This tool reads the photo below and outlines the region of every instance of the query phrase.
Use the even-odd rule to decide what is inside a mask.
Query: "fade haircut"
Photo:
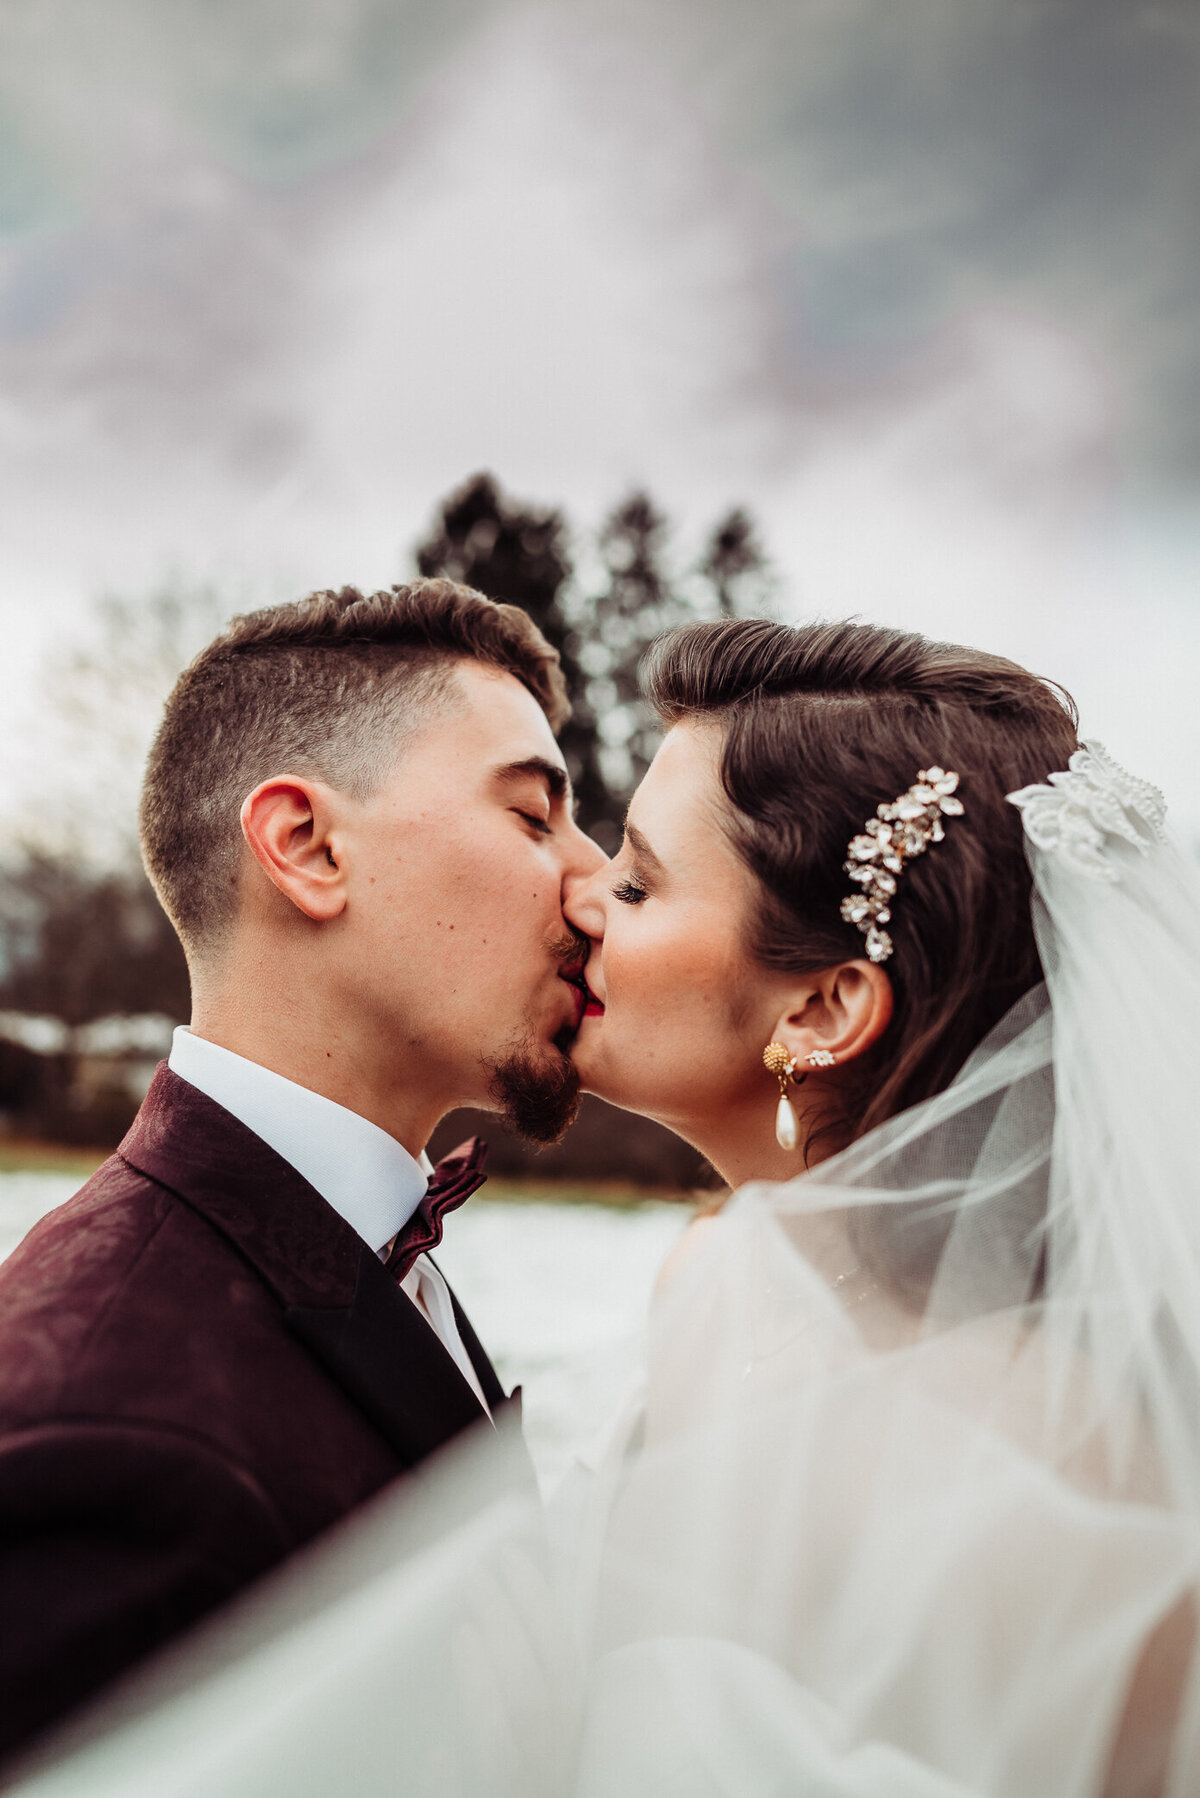
[[[147,873],[189,956],[220,942],[236,916],[239,867],[243,845],[239,814],[245,797],[263,780],[284,772],[319,779],[358,800],[370,798],[415,733],[440,709],[453,703],[453,667],[466,659],[514,675],[536,699],[556,732],[570,713],[558,655],[525,612],[446,579],[428,579],[366,595],[350,586],[237,618],[184,671],[171,695],[149,757],[140,804],[140,841]]]

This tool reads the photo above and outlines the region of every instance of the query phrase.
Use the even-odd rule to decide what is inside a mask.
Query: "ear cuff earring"
[[[814,1050],[805,1059],[807,1066],[803,1072],[796,1074],[796,1060],[780,1042],[772,1041],[763,1051],[763,1063],[767,1070],[779,1079],[780,1095],[776,1113],[775,1134],[780,1147],[793,1152],[799,1144],[799,1123],[797,1114],[788,1094],[788,1081],[797,1086],[803,1083],[809,1069],[828,1069],[835,1065],[836,1057],[828,1050]]]

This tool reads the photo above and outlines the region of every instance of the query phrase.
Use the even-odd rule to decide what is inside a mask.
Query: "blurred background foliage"
[[[136,801],[142,766],[165,697],[180,670],[235,609],[218,590],[179,578],[142,597],[106,595],[97,604],[91,637],[58,654],[48,704],[72,776],[53,817],[30,822],[24,843],[11,852],[0,885],[0,1110],[13,1130],[60,1141],[105,1145],[119,1139],[135,1110],[154,1028],[103,1034],[102,1020],[158,1018],[164,1044],[169,1024],[189,1018],[188,978],[180,946],[141,869],[136,840]],[[527,610],[561,656],[574,710],[560,737],[578,797],[580,823],[611,854],[619,844],[626,805],[655,751],[656,726],[638,691],[638,665],[648,646],[662,631],[693,619],[771,613],[776,583],[752,520],[740,507],[720,518],[691,559],[677,555],[668,519],[646,491],[631,492],[589,536],[574,534],[563,511],[516,501],[491,474],[480,472],[444,499],[412,557],[415,573],[450,577]],[[694,1177],[696,1157],[642,1138],[632,1119],[618,1135],[585,1117],[571,1149],[551,1151],[541,1170],[672,1184]],[[530,1154],[510,1138],[493,1149],[498,1171],[521,1172]]]

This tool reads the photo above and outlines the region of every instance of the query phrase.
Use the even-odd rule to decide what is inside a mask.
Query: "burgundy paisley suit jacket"
[[[121,1148],[71,1201],[39,1223],[0,1270],[0,1751],[24,1741],[113,1676],[326,1529],[482,1415],[476,1396],[435,1333],[356,1233],[301,1176],[231,1114],[163,1066]],[[457,1305],[462,1336],[492,1408],[505,1401],[494,1370]]]

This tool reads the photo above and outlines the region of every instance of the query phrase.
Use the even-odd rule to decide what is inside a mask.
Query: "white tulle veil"
[[[671,1767],[690,1768],[678,1790],[737,1790],[732,1743],[757,1743],[744,1790],[789,1790],[785,1768],[819,1767],[813,1790],[863,1793],[949,1789],[1012,1795],[1199,1791],[1195,1587],[1200,1561],[1200,1185],[1194,1125],[1200,1020],[1200,879],[1163,835],[1161,798],[1090,744],[1047,784],[1011,795],[1024,817],[1044,982],[1005,1017],[945,1091],[888,1122],[791,1184],[742,1189],[665,1283],[655,1319],[643,1456],[632,1459],[611,1516],[596,1633],[607,1654],[587,1740],[599,1794],[618,1716],[642,1715],[644,1740],[659,1744],[648,1781],[625,1769],[625,1791],[651,1792]],[[702,1783],[719,1738],[731,1784]]]
[[[340,1587],[327,1571],[291,1580],[286,1629],[132,1727],[38,1776],[27,1793],[201,1792],[575,1792],[581,1798],[952,1798],[1131,1798],[1200,1792],[1200,1692],[1196,1592],[1200,1569],[1200,1191],[1195,1092],[1200,1032],[1200,878],[1162,833],[1161,802],[1092,744],[1048,783],[1011,796],[1024,818],[1045,984],[1025,996],[944,1090],[788,1184],[748,1186],[686,1237],[655,1302],[646,1392],[598,1473],[576,1480],[553,1509],[560,1577],[549,1580],[530,1496],[482,1452],[426,1483],[422,1529],[373,1535],[384,1571]],[[378,1750],[390,1723],[384,1670],[398,1680],[394,1759]],[[438,1531],[438,1478],[447,1480],[456,1529]],[[223,1717],[242,1748],[214,1746]]]

